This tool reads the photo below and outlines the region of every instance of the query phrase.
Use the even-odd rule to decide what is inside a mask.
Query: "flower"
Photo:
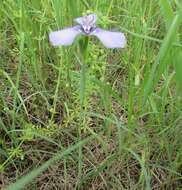
[[[89,36],[92,35],[97,37],[102,43],[105,47],[110,48],[124,48],[126,44],[126,39],[124,34],[120,32],[114,32],[106,30],[96,27],[96,22],[97,18],[96,14],[92,14],[85,16],[74,19],[75,22],[79,24],[80,25],[78,25],[60,30],[52,32],[49,35],[50,42],[51,42],[53,46],[58,46],[60,45],[67,46],[72,44],[77,36],[81,34]]]

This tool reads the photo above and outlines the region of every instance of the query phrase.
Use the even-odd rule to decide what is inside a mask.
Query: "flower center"
[[[82,32],[87,35],[88,35],[96,29],[94,16],[92,15],[88,15],[87,17],[86,15],[83,19],[83,22],[81,26],[82,28]]]

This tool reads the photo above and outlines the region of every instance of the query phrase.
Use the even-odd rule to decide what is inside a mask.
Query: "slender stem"
[[[85,106],[84,108],[85,100],[85,94],[86,78],[86,66],[88,52],[87,54],[88,41],[88,38],[86,35],[84,43],[82,44],[80,48],[81,48],[82,60],[81,68],[80,79],[80,113],[81,115],[80,118],[82,122],[84,119],[84,114]]]
[[[61,81],[61,64],[62,60],[60,60],[59,70],[58,74],[57,83],[54,95],[53,106],[52,114],[51,115],[51,123],[53,121],[56,111],[56,107],[57,103],[59,90]]]
[[[20,32],[19,30],[20,40],[20,50],[19,61],[17,73],[16,78],[15,90],[16,89],[14,92],[15,92],[13,99],[13,112],[12,125],[12,129],[14,130],[16,126],[16,117],[17,101],[17,93],[19,88],[21,75],[23,59],[24,55],[24,47],[25,33],[23,31],[23,1],[21,1],[23,0],[19,1],[19,9],[20,19],[21,17],[19,24]],[[16,136],[16,132],[13,132],[13,141],[16,146],[18,142]]]
[[[81,132],[83,127],[84,129],[85,121],[85,112],[84,114],[85,108],[85,95],[86,77],[86,71],[87,53],[88,41],[88,37],[86,36],[83,44],[80,44],[80,48],[82,59],[81,69],[80,76],[80,124],[81,124],[79,128],[78,129],[78,135],[79,139],[77,140],[81,141],[82,140],[82,136]],[[82,171],[83,161],[82,146],[81,144],[79,148],[78,167],[78,179],[81,179]]]
[[[86,77],[86,66],[83,62],[81,66],[80,81],[80,113],[82,114],[84,111],[84,105],[85,95],[85,91]]]

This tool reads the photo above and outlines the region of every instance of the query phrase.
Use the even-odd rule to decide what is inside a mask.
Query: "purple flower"
[[[110,48],[124,48],[126,44],[126,39],[124,34],[120,32],[114,32],[101,29],[96,27],[96,22],[97,18],[96,14],[90,14],[90,15],[74,19],[75,22],[79,24],[80,25],[78,25],[61,30],[53,32],[52,31],[49,35],[50,42],[51,42],[53,46],[58,46],[60,45],[67,46],[72,44],[77,36],[81,34],[89,36],[92,35],[96,36],[102,43],[105,47]]]

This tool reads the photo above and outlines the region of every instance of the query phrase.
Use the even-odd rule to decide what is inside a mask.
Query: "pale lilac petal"
[[[78,24],[83,25],[83,17],[77,17],[79,18],[75,18],[74,21]]]
[[[95,14],[91,14],[86,16],[75,18],[77,19],[74,19],[75,22],[83,26],[83,25],[88,24],[89,24],[90,20],[91,22],[91,23],[95,24],[97,19],[97,15]]]
[[[98,28],[91,34],[97,36],[101,42],[102,42],[105,47],[110,48],[124,48],[126,45],[126,39],[124,34],[120,32],[113,32],[105,30]]]
[[[80,28],[80,26],[74,26],[76,27],[72,27],[57,31],[53,32],[52,31],[49,35],[50,42],[51,42],[53,46],[57,46],[62,45],[64,46],[71,45],[76,37],[81,33]]]

